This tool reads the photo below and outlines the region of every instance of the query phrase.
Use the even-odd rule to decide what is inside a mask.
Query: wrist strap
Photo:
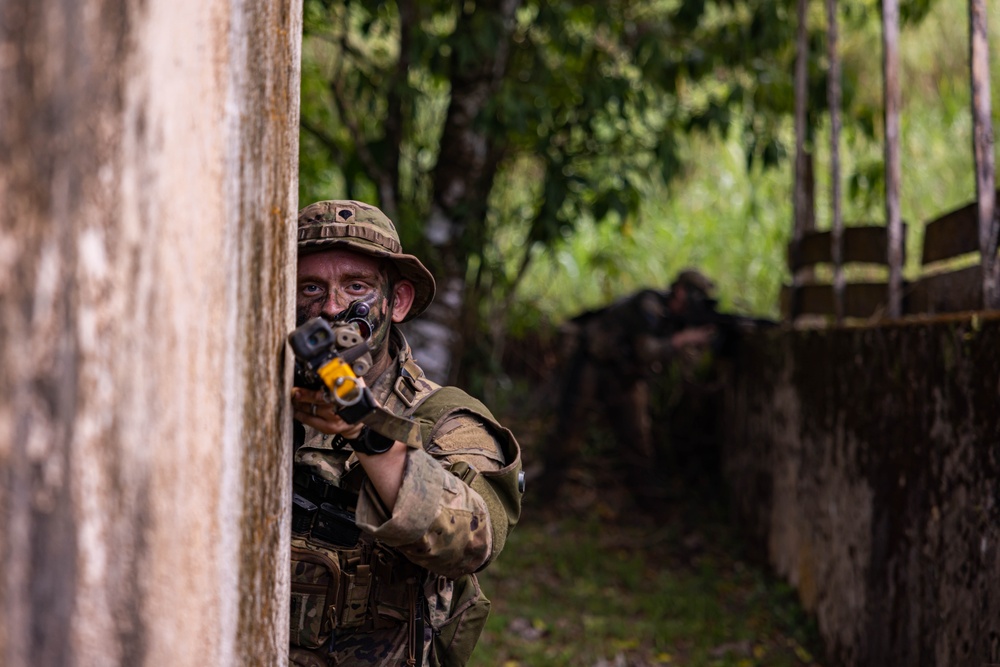
[[[395,439],[372,430],[368,425],[364,425],[358,437],[350,442],[354,451],[370,455],[375,455],[387,452],[396,443]]]

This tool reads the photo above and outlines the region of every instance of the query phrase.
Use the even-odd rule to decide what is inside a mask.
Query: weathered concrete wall
[[[300,0],[0,0],[0,663],[9,667],[61,665],[279,665],[286,650],[289,423],[286,395],[290,379],[282,339],[292,323],[293,237],[296,192]]]
[[[749,341],[727,398],[728,424],[724,464],[739,515],[778,572],[795,585],[806,608],[815,613],[831,654],[826,664],[848,666],[922,665],[943,667],[1000,664],[1000,319],[993,317],[826,331],[779,332]]]

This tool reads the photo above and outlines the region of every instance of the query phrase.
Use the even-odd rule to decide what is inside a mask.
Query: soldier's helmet
[[[398,234],[393,223],[380,209],[362,202],[349,200],[330,200],[313,203],[299,211],[297,235],[299,255],[337,248],[341,248],[390,261],[402,277],[413,283],[415,292],[413,304],[404,321],[414,318],[426,309],[433,300],[436,289],[435,281],[431,273],[415,256],[403,253]]]
[[[701,293],[706,299],[715,301],[716,295],[716,286],[714,282],[697,269],[687,268],[678,273],[671,285],[671,289],[679,285],[684,287],[689,291],[696,291]]]
[[[715,283],[697,269],[687,268],[678,273],[670,288],[671,292],[679,286],[683,286],[686,296],[683,308],[689,312],[701,312],[715,310],[717,303],[715,292]]]

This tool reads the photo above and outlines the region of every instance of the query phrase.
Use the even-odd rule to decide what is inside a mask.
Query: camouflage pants
[[[289,655],[289,667],[353,667],[377,665],[389,667],[405,666],[408,654],[407,645],[407,624],[402,624],[397,627],[381,629],[373,632],[338,635],[334,652],[329,655],[325,649],[309,650],[297,647],[291,647]],[[429,651],[430,628],[425,628],[425,639],[424,662],[426,664]]]

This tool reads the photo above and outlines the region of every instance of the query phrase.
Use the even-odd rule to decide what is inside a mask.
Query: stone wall
[[[732,490],[735,510],[762,555],[796,587],[807,610],[814,613],[830,654],[824,664],[842,666],[922,665],[943,667],[1000,664],[1000,319],[968,316],[872,327],[769,333],[746,341],[726,401],[727,438],[723,454],[725,474]]]
[[[292,286],[297,176],[301,0],[0,0],[0,663],[9,667],[64,665],[279,665],[287,648],[288,520],[290,421],[286,404],[291,372],[284,355],[284,336],[293,323]]]

